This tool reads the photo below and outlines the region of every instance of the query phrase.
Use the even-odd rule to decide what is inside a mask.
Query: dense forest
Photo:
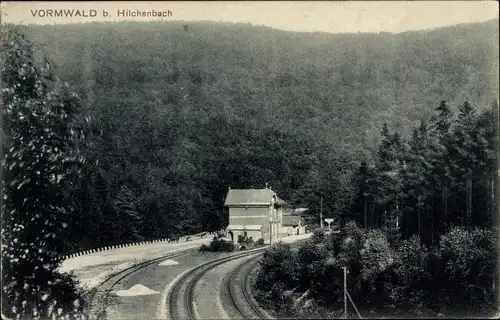
[[[403,138],[396,132],[390,132],[386,123],[382,124],[381,137],[377,152],[371,160],[362,162],[355,178],[357,195],[353,201],[352,210],[344,218],[355,220],[344,224],[338,233],[325,234],[323,229],[315,230],[312,240],[294,249],[286,245],[279,245],[266,252],[256,283],[257,299],[284,318],[341,318],[344,312],[342,293],[343,266],[349,269],[347,286],[350,294],[364,317],[434,317],[439,314],[454,317],[490,316],[498,313],[498,229],[499,179],[498,175],[499,111],[497,103],[479,113],[468,101],[462,104],[457,113],[452,112],[445,101],[441,101],[432,117],[422,119],[409,138]]]
[[[324,212],[337,216],[349,213],[357,190],[353,178],[362,160],[371,158],[377,151],[380,127],[385,120],[389,128],[407,138],[422,117],[431,114],[441,100],[447,100],[452,111],[468,100],[481,111],[495,101],[498,84],[498,48],[492,43],[497,27],[497,21],[398,34],[354,34],[294,33],[241,24],[198,23],[100,23],[58,26],[30,26],[26,30],[39,52],[54,61],[57,76],[67,82],[82,99],[83,117],[90,117],[93,129],[82,149],[88,165],[84,170],[81,185],[75,187],[80,213],[72,224],[73,237],[68,246],[87,247],[224,227],[223,200],[228,187],[261,187],[267,182],[284,198],[294,204],[308,206],[313,214],[317,212],[320,197],[324,197]]]
[[[344,215],[347,221],[338,232],[327,235],[320,229],[315,231],[311,241],[294,250],[286,245],[277,245],[265,254],[256,283],[257,299],[284,318],[339,318],[344,316],[342,284],[342,267],[349,268],[347,287],[357,309],[351,311],[367,317],[396,316],[401,317],[470,316],[490,316],[498,312],[498,229],[499,179],[498,175],[499,111],[497,102],[480,112],[468,102],[464,102],[455,114],[442,100],[431,117],[422,119],[409,138],[402,138],[398,132],[390,132],[387,123],[383,123],[377,151],[372,158],[362,162],[354,178],[356,195],[352,204],[352,210]]]
[[[292,205],[308,207],[313,215],[318,215],[320,198],[324,198],[324,214],[354,220],[368,229],[347,224],[340,238],[325,240],[355,265],[363,261],[364,244],[373,242],[375,253],[365,258],[368,286],[358,285],[357,297],[365,297],[374,283],[389,283],[384,277],[393,276],[405,283],[404,277],[413,272],[394,263],[390,274],[377,269],[377,248],[409,262],[416,247],[429,246],[434,252],[430,261],[459,261],[459,265],[424,276],[432,280],[462,267],[461,280],[479,286],[491,282],[491,244],[495,234],[486,229],[493,224],[498,180],[493,178],[498,168],[498,46],[491,40],[498,36],[498,21],[397,34],[354,34],[294,33],[247,25],[211,23],[98,23],[77,25],[2,27],[2,245],[3,287],[2,312],[12,315],[50,316],[58,307],[79,319],[84,302],[71,277],[56,271],[64,253],[106,245],[220,229],[228,223],[222,207],[228,187],[260,188],[267,183]],[[315,255],[316,245],[325,247],[322,235],[304,255],[307,266],[311,255],[320,257],[319,266],[331,265],[330,256]],[[476,257],[481,273],[474,279],[467,257]],[[352,250],[341,243],[350,234],[359,238]],[[396,291],[420,294],[422,290],[399,286]],[[386,303],[407,303],[382,290],[391,296]],[[446,298],[457,292],[445,284]],[[481,301],[492,301],[490,288]],[[319,286],[317,298],[330,291]],[[306,283],[322,272],[300,279]],[[466,298],[472,290],[458,295]],[[465,246],[475,254],[459,249]]]
[[[454,226],[488,228],[496,226],[498,209],[498,140],[499,110],[496,102],[480,113],[467,101],[461,105],[457,114],[453,113],[445,101],[442,101],[436,109],[436,114],[429,119],[422,119],[419,126],[413,130],[411,138],[403,139],[398,132],[390,133],[386,123],[383,124],[380,141],[377,153],[371,161],[362,163],[354,179],[357,183],[357,196],[354,200],[352,210],[348,215],[366,227],[381,227],[394,236],[390,237],[391,242],[414,235],[419,235],[426,244],[436,243],[441,235],[446,233]]]

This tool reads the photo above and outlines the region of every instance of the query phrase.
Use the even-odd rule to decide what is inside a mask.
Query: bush
[[[255,285],[257,292],[257,297],[259,301],[281,311],[286,301],[284,293],[288,290],[295,287],[298,283],[300,267],[296,250],[292,250],[290,246],[285,244],[278,244],[264,253],[264,257],[260,263],[260,267]]]
[[[407,310],[412,316],[422,316],[426,302],[425,289],[431,287],[432,283],[430,276],[426,270],[429,258],[429,252],[425,245],[421,244],[420,237],[414,236],[401,243],[395,255],[395,262],[390,269],[387,280],[389,284],[388,292],[389,298],[394,306],[403,310]]]
[[[492,284],[498,282],[496,275],[497,266],[498,236],[495,230],[470,230],[455,228],[440,238],[439,246],[430,249],[423,245],[419,237],[415,236],[400,242],[397,248],[392,248],[383,230],[366,230],[359,228],[354,222],[348,222],[339,234],[326,235],[320,230],[315,230],[312,239],[301,245],[297,251],[282,245],[275,246],[265,254],[265,258],[262,262],[262,270],[258,275],[256,286],[261,300],[274,300],[268,303],[276,310],[281,310],[281,315],[291,318],[283,313],[284,308],[298,317],[307,317],[322,309],[318,317],[322,318],[342,307],[343,273],[342,267],[347,266],[349,272],[348,283],[348,290],[358,307],[378,313],[388,309],[391,315],[435,316],[438,311],[448,314],[454,309],[462,311],[465,305],[471,313],[486,315],[495,305],[495,293]]]
[[[241,245],[253,245],[254,243],[253,239],[252,237],[248,238],[247,236],[238,235],[238,238],[237,243]]]
[[[436,284],[440,285],[450,298],[446,302],[451,305],[460,306],[468,303],[470,306],[482,304],[486,302],[493,302],[495,293],[491,285],[494,281],[496,270],[496,256],[494,247],[497,243],[491,243],[492,238],[490,231],[478,229],[468,230],[461,228],[454,228],[448,233],[441,236],[439,246],[439,253],[437,256],[443,269],[437,270],[442,272],[436,274]]]
[[[367,237],[363,244],[361,251],[362,276],[364,280],[374,279],[379,274],[386,270],[394,261],[394,256],[387,238],[380,230],[370,230],[367,235]]]
[[[235,247],[233,242],[229,241],[221,241],[223,242],[221,246],[223,250],[219,250],[222,251],[231,252],[235,250]]]
[[[247,239],[247,238],[241,235],[238,235],[237,239],[237,243],[240,244],[246,243]]]
[[[260,238],[255,242],[256,246],[263,246],[265,243],[263,238]]]
[[[18,292],[25,300],[21,303],[21,307],[12,306],[10,310],[5,308],[1,311],[12,318],[23,319],[88,319],[85,310],[87,306],[85,299],[85,294],[82,289],[78,288],[74,275],[66,274],[60,274],[56,272],[52,275],[52,281],[50,285],[50,289],[41,293],[35,288],[25,285],[22,292]],[[39,300],[28,299],[34,295],[39,292]],[[2,302],[6,304],[7,300]]]
[[[199,250],[203,252],[231,252],[235,250],[235,247],[233,242],[222,239],[223,238],[214,237],[208,246],[204,244],[203,243]]]
[[[313,235],[312,235],[311,239],[313,242],[314,243],[320,243],[324,241],[325,237],[325,233],[324,229],[318,228],[313,231]]]

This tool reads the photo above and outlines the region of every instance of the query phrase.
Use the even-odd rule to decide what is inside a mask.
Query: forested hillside
[[[317,210],[320,195],[324,197],[324,210],[329,214],[342,214],[349,210],[356,190],[352,177],[363,159],[371,158],[376,150],[382,124],[387,121],[389,129],[407,138],[422,118],[434,112],[442,99],[455,111],[467,100],[480,111],[491,105],[498,95],[498,20],[490,22],[399,34],[358,34],[294,33],[247,25],[207,23],[109,23],[56,26],[30,26],[27,31],[39,50],[52,59],[56,66],[56,74],[70,85],[83,100],[83,114],[90,117],[94,130],[83,149],[88,165],[81,185],[76,186],[80,213],[72,224],[74,245],[87,247],[205,229],[217,229],[225,226],[222,204],[228,187],[262,187],[267,181],[284,199]]]

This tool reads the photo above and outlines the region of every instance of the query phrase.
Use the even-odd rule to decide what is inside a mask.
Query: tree
[[[476,126],[477,117],[475,109],[466,101],[461,107],[453,131],[453,139],[450,148],[450,157],[452,157],[452,174],[457,181],[457,186],[456,190],[458,198],[456,203],[462,205],[458,211],[460,214],[460,225],[469,225],[471,220],[473,208],[472,207],[472,197],[475,172],[478,165],[477,153],[478,149],[477,143],[478,141]]]
[[[421,239],[417,236],[413,236],[403,241],[402,241],[398,249],[395,253],[395,262],[391,269],[392,277],[389,277],[388,282],[392,282],[389,288],[389,295],[393,303],[400,309],[409,311],[416,316],[421,316],[429,295],[425,294],[431,284],[430,278],[426,270],[429,255],[427,247],[421,244]]]
[[[475,181],[473,192],[474,196],[472,205],[475,209],[471,222],[473,226],[488,227],[495,224],[495,213],[497,212],[498,168],[498,138],[499,140],[498,130],[499,126],[498,121],[499,108],[496,102],[478,116],[474,129],[476,149],[474,150],[477,163],[474,171]]]
[[[401,211],[398,205],[396,205],[395,209],[390,211],[388,214],[384,215],[384,222],[382,228],[385,232],[387,239],[391,245],[397,246],[401,235],[400,232]]]
[[[430,161],[433,156],[433,150],[430,145],[430,133],[426,121],[422,120],[418,128],[414,129],[409,145],[410,147],[406,158],[405,165],[402,169],[403,188],[402,189],[403,193],[402,218],[403,234],[407,237],[414,234],[422,235],[422,225],[423,221],[428,221],[428,217],[429,211],[426,205],[428,199],[430,195],[431,166]]]
[[[398,206],[401,200],[402,182],[401,169],[404,165],[406,154],[406,147],[398,133],[390,134],[388,130],[387,123],[384,123],[381,133],[382,137],[379,146],[375,161],[374,173],[373,178],[368,184],[374,186],[370,192],[374,198],[374,200],[378,207],[377,210],[375,225],[380,226],[383,224],[383,217],[387,215],[392,215],[392,211]]]
[[[255,284],[257,291],[257,298],[264,303],[275,307],[278,311],[281,310],[286,302],[284,291],[288,288],[292,288],[298,285],[300,274],[300,267],[297,252],[292,250],[289,245],[279,244],[264,253],[264,257],[259,263],[260,267],[257,280]]]
[[[2,109],[3,123],[3,145],[2,168],[4,177],[2,210],[4,214],[2,228],[2,243],[7,246],[2,250],[3,284],[2,312],[8,316],[33,317],[33,309],[43,317],[49,317],[51,308],[60,308],[70,313],[73,309],[73,301],[80,296],[71,279],[58,273],[57,269],[62,257],[66,228],[73,210],[72,198],[66,192],[76,180],[82,165],[86,161],[79,153],[79,146],[85,135],[76,121],[80,103],[79,98],[69,92],[68,87],[52,75],[50,62],[45,58],[40,68],[35,58],[32,44],[18,28],[2,28],[2,59],[3,105]]]
[[[440,237],[439,248],[439,252],[440,264],[442,265],[441,274],[437,274],[436,289],[441,289],[446,293],[445,298],[449,299],[449,304],[461,308],[465,303],[474,308],[483,307],[490,308],[495,296],[495,290],[492,284],[494,280],[497,268],[498,261],[495,257],[498,246],[498,237],[497,230],[472,229],[468,229],[456,227]]]
[[[143,237],[139,233],[141,226],[141,220],[136,208],[136,204],[132,193],[126,186],[122,186],[119,191],[113,203],[113,206],[117,215],[117,221],[119,226],[119,230],[120,234],[116,236],[123,242],[131,241],[131,242],[143,240]]]
[[[442,100],[439,105],[436,109],[436,113],[433,118],[433,122],[435,123],[435,128],[441,136],[443,136],[450,132],[453,120],[453,114],[445,100]]]
[[[451,177],[450,168],[447,164],[447,160],[450,156],[449,151],[449,146],[451,138],[451,130],[453,122],[453,115],[446,101],[441,101],[439,106],[436,110],[436,114],[434,118],[431,122],[432,126],[431,130],[434,134],[431,140],[431,147],[433,151],[432,157],[430,157],[432,169],[431,171],[433,183],[436,187],[435,197],[433,194],[432,200],[437,202],[435,205],[433,202],[433,208],[437,208],[439,212],[433,213],[433,221],[449,221],[450,217],[448,211],[448,198],[450,193]],[[446,222],[442,224],[441,231],[446,231],[449,227]],[[434,229],[430,231],[435,232]]]
[[[370,211],[370,207],[373,206],[373,200],[369,191],[373,188],[369,184],[370,181],[373,181],[373,168],[368,165],[367,161],[362,161],[360,166],[354,177],[355,181],[355,187],[357,191],[357,195],[353,202],[352,211],[356,212],[356,221],[364,226],[364,228],[368,228],[368,212]]]

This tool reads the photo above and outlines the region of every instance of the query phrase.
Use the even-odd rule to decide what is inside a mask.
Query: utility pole
[[[323,229],[323,216],[322,212],[323,206],[323,197],[321,197],[320,204],[320,228]]]
[[[344,275],[344,319],[347,319],[347,289],[346,282],[347,274],[347,268],[345,267],[343,267]]]

